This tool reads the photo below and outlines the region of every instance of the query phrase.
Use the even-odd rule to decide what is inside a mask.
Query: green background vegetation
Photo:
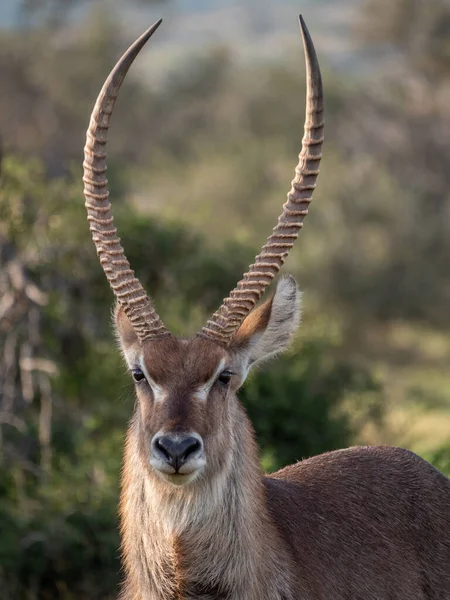
[[[446,0],[371,0],[359,3],[349,31],[356,55],[376,57],[369,69],[335,71],[322,59],[327,103],[327,139],[322,170],[310,215],[284,271],[294,273],[304,292],[303,325],[288,355],[250,376],[240,395],[255,425],[267,471],[316,453],[357,443],[387,443],[409,447],[450,475],[450,270],[447,263],[450,255],[450,9]],[[0,597],[5,600],[114,599],[120,574],[116,510],[123,438],[133,403],[133,391],[114,341],[110,320],[112,298],[88,233],[81,189],[81,153],[87,119],[100,85],[130,38],[110,13],[106,21],[97,2],[84,2],[81,23],[67,22],[64,1],[23,2],[23,27],[0,31],[0,126],[3,139],[0,176]],[[167,325],[182,336],[194,333],[237,281],[275,222],[292,175],[302,135],[304,83],[299,40],[298,51],[280,60],[240,61],[232,48],[213,44],[173,65],[168,76],[154,85],[132,70],[120,97],[111,132],[109,177],[116,220],[128,257]]]

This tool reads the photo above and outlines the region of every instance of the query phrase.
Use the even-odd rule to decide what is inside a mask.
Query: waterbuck
[[[303,224],[319,172],[323,138],[323,105],[321,75],[312,40],[300,17],[306,60],[307,86],[306,119],[301,153],[292,186],[278,222],[252,266],[200,332],[191,339],[177,339],[166,329],[127,261],[113,222],[107,189],[105,151],[111,112],[121,84],[133,60],[161,22],[156,23],[130,47],[111,72],[94,107],[85,145],[84,182],[89,224],[100,261],[117,301],[115,317],[118,338],[136,388],[137,400],[126,441],[120,508],[123,557],[125,576],[120,599],[129,600],[450,600],[450,481],[413,452],[391,447],[356,447],[310,458],[268,476],[261,472],[253,428],[236,395],[251,367],[286,349],[299,322],[299,293],[293,277],[280,278],[273,296],[255,308],[262,295],[280,269]]]

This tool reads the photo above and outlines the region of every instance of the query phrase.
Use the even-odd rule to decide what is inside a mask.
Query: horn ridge
[[[139,52],[161,23],[161,18],[147,30],[125,53],[119,60],[105,82],[96,101],[90,120],[84,151],[84,193],[90,231],[103,269],[117,301],[121,304],[141,343],[149,339],[170,335],[157,314],[150,300],[131,267],[126,257],[115,227],[109,199],[108,182],[106,176],[106,144],[111,115],[122,83],[131,65]]]
[[[198,334],[222,344],[228,344],[246,317],[254,307],[283,264],[298,235],[309,207],[316,184],[322,152],[324,121],[323,89],[319,64],[311,36],[301,15],[299,19],[305,53],[307,87],[304,132],[299,160],[287,199],[277,223],[258,256],[232,292]]]

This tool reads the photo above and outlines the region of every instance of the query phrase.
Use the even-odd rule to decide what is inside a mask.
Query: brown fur
[[[125,572],[121,600],[450,600],[450,481],[426,462],[406,450],[386,447],[351,448],[309,459],[265,477],[260,469],[253,428],[236,395],[254,354],[261,355],[255,348],[268,345],[267,331],[276,330],[277,341],[290,336],[288,326],[283,335],[279,309],[285,301],[288,324],[299,319],[290,308],[298,299],[284,289],[249,318],[228,350],[201,337],[183,341],[172,337],[149,342],[139,350],[126,318],[119,309],[116,323],[128,363],[141,351],[149,377],[165,390],[164,402],[155,402],[149,383],[136,384],[138,400],[127,436],[122,484],[121,507],[122,546]],[[159,430],[199,433],[204,442],[207,464],[195,480],[185,485],[174,485],[162,479],[149,463],[150,441]],[[221,362],[235,373],[227,387],[214,382],[205,401],[196,397],[196,389],[210,378]]]

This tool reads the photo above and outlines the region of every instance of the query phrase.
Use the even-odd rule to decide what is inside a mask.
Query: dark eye
[[[233,374],[232,372],[228,370],[224,370],[219,376],[217,381],[218,381],[223,384],[226,385],[229,383],[231,378]]]
[[[141,369],[135,369],[132,371],[132,375],[135,382],[139,382],[145,379],[145,376]]]

